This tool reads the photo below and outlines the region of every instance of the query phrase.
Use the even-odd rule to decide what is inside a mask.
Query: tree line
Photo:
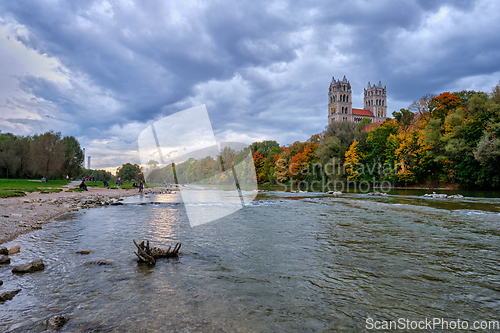
[[[68,175],[71,177],[79,176],[84,156],[78,140],[72,136],[61,137],[61,133],[50,131],[43,134],[37,134],[30,136],[20,136],[9,133],[0,133],[0,178],[35,178],[60,179]]]

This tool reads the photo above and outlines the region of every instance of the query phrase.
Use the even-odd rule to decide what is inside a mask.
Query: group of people
[[[91,181],[96,182],[98,181],[96,177],[94,176],[90,177],[81,177],[82,182],[80,183],[79,188],[84,190],[87,191],[89,191],[88,190],[87,186],[86,181]],[[109,187],[109,184],[104,180],[103,182],[105,187],[106,186]],[[69,176],[67,176],[67,180],[69,180]],[[78,180],[78,177],[75,179]]]
[[[135,182],[133,183],[133,187],[137,188],[139,189],[139,193],[142,193],[143,191],[145,182],[143,181],[142,180],[138,186],[137,182]]]
[[[82,177],[82,181],[79,186],[82,190],[88,191],[87,185],[85,181],[97,181],[95,177]],[[145,186],[145,181],[141,181],[139,185],[135,181],[132,186],[139,189],[139,193],[143,193],[143,190]],[[121,184],[123,184],[123,180],[122,182],[120,178],[117,178],[116,183],[119,189]],[[109,189],[109,184],[105,179],[103,182],[104,186],[108,187]]]

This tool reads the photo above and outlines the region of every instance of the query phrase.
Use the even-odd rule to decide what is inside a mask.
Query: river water
[[[184,206],[176,194],[127,197],[123,206],[110,206],[67,214],[44,225],[42,229],[23,235],[9,244],[20,243],[22,251],[10,257],[14,265],[42,257],[46,265],[45,271],[22,275],[13,275],[9,266],[0,266],[1,291],[23,288],[14,299],[0,304],[0,332],[42,332],[46,327],[45,321],[58,313],[71,318],[60,332],[343,332],[366,331],[367,318],[382,321],[408,319],[442,318],[450,320],[500,320],[500,198],[431,199],[409,192],[381,197],[371,197],[361,194],[348,194],[338,198],[317,194],[261,192],[254,201],[237,212],[217,221],[194,227],[190,226]],[[164,248],[182,242],[181,255],[175,259],[160,259],[154,268],[136,263],[132,239],[149,241],[155,246]],[[96,265],[91,262],[106,259],[114,260],[111,265]],[[75,254],[80,250],[91,250],[89,255]]]

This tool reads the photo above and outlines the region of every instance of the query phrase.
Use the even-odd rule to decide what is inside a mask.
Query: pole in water
[[[245,202],[244,202],[241,190],[238,179],[236,175],[236,173],[233,165],[231,165],[231,169],[235,182],[238,192],[241,202],[241,203],[243,207],[245,206]]]
[[[178,181],[175,168],[175,164],[173,161],[171,165],[172,165],[173,176],[174,175],[175,184],[178,184]]]
[[[156,132],[154,125],[155,124],[151,124],[151,128],[153,136],[154,137],[158,152],[159,153],[160,161],[162,164],[165,163],[164,160],[160,145]]]

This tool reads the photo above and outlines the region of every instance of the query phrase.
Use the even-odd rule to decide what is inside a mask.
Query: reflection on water
[[[62,332],[147,332],[194,331],[204,332],[363,331],[367,316],[382,320],[440,318],[471,320],[496,320],[500,309],[499,247],[500,199],[469,198],[456,201],[400,195],[379,198],[353,194],[338,198],[315,194],[266,193],[240,211],[215,222],[191,228],[179,196],[175,194],[155,195],[125,198],[125,205],[94,209],[71,214],[45,225],[43,229],[22,236],[16,240],[22,247],[21,253],[11,256],[13,265],[42,257],[46,265],[45,271],[21,276],[12,275],[8,266],[0,267],[1,290],[23,289],[13,300],[0,304],[0,332],[39,332],[45,329],[43,321],[56,314],[67,314],[71,319]],[[160,260],[154,269],[135,263],[133,240],[149,239],[153,245],[165,248],[177,242],[183,243],[180,258]],[[89,262],[112,258],[112,265],[94,265]],[[92,250],[89,256],[75,254],[77,250]]]

